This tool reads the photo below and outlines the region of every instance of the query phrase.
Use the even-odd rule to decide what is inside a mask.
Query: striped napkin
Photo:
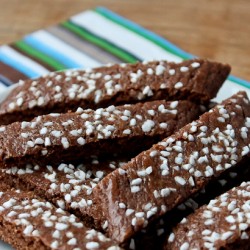
[[[78,68],[95,67],[109,63],[133,62],[145,60],[163,59],[178,62],[187,59],[193,58],[193,55],[185,52],[165,39],[120,16],[103,7],[98,7],[92,10],[88,10],[71,17],[70,19],[59,24],[27,35],[20,40],[8,45],[0,46],[0,91],[10,85],[22,79],[35,78],[50,72],[72,68]],[[233,92],[240,89],[249,91],[250,83],[236,77],[230,76],[220,93],[228,92],[228,96]]]

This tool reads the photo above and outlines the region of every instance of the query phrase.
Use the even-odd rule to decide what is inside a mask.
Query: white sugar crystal
[[[71,130],[70,133],[72,136],[78,136],[78,134],[77,130]]]
[[[170,75],[174,75],[175,73],[175,69],[170,69],[169,72]]]
[[[138,212],[136,214],[135,212],[135,216],[138,218],[140,218],[144,217],[144,212]]]
[[[90,250],[95,249],[99,249],[99,243],[95,242],[87,242],[86,244],[86,248]]]
[[[231,215],[230,215],[226,217],[225,220],[230,223],[235,223],[235,220],[233,216]]]
[[[29,101],[28,105],[30,109],[37,105],[37,104],[36,100],[32,100],[30,101]]]
[[[40,96],[37,101],[37,104],[38,106],[42,106],[43,105],[45,101],[44,97]]]
[[[40,134],[43,135],[47,133],[48,129],[45,127],[44,127],[40,130]]]
[[[147,86],[143,89],[143,93],[142,91],[143,95],[145,95],[152,96],[153,94],[153,93],[150,87],[148,86]]]
[[[13,110],[15,107],[15,103],[11,102],[11,104],[10,102],[8,106],[9,108],[9,109]]]
[[[137,218],[135,217],[134,217],[131,222],[132,225],[135,226],[137,222]]]
[[[166,197],[170,194],[171,190],[168,188],[164,188],[166,189],[161,189],[160,193],[162,197]]]
[[[5,126],[1,126],[0,128],[0,132],[4,132],[6,129],[6,127]]]
[[[127,172],[123,169],[119,168],[118,171],[120,175],[123,175]]]
[[[69,143],[67,138],[66,137],[62,137],[61,142],[63,146],[65,149],[69,148]]]
[[[132,118],[130,121],[130,126],[135,126],[136,124],[136,119]]]
[[[202,235],[210,235],[212,233],[211,230],[206,229],[202,231]]]
[[[192,186],[195,186],[194,178],[191,176],[188,181],[190,182],[188,183]]]
[[[12,198],[7,201],[3,203],[3,207],[5,208],[9,208],[15,205],[16,201],[16,200]]]
[[[127,217],[128,216],[130,216],[133,212],[134,214],[134,210],[132,209],[127,209],[125,213]]]
[[[52,126],[53,124],[53,122],[47,122],[43,124],[45,125],[43,126]]]
[[[103,178],[104,174],[104,172],[102,171],[98,171],[97,170],[96,175],[99,179]]]
[[[179,176],[175,176],[175,178],[174,178],[176,183],[180,184],[181,185],[185,185],[186,184],[186,180],[183,178]]]
[[[7,217],[11,217],[16,215],[17,213],[18,212],[12,211],[8,213],[7,216]]]
[[[233,232],[229,231],[224,233],[221,235],[221,240],[225,240],[232,236],[233,234]]]
[[[243,239],[249,239],[249,237],[247,233],[245,232],[244,231],[241,235],[241,239],[245,240]]]
[[[170,103],[170,107],[173,109],[175,109],[178,105],[178,101],[173,101]]]
[[[214,224],[214,220],[212,219],[207,219],[204,223],[204,225],[208,225],[206,226]]]
[[[74,238],[70,239],[67,243],[69,245],[76,245],[77,243],[77,242],[76,238]]]
[[[175,238],[175,234],[173,233],[172,233],[169,235],[168,242],[173,242]]]
[[[143,132],[150,132],[155,125],[155,122],[151,120],[147,120],[143,123],[142,128]]]
[[[44,145],[46,146],[50,146],[51,144],[50,138],[48,137],[46,137],[45,140]]]
[[[119,203],[119,208],[123,209],[127,207],[126,206],[124,203]]]
[[[152,68],[148,68],[147,70],[147,74],[150,75],[152,75],[154,72]]]
[[[160,123],[160,128],[165,129],[168,127],[168,124],[164,122],[162,123]]]
[[[134,179],[131,181],[131,185],[137,185],[141,184],[142,180],[141,178],[136,178],[138,179]]]
[[[45,227],[52,227],[53,226],[53,222],[49,221],[45,221],[44,223]]]
[[[35,144],[43,144],[44,142],[45,141],[41,138],[36,138],[35,140]]]
[[[84,114],[81,114],[81,118],[83,119],[87,119],[89,116],[90,115],[86,113],[82,113]]]
[[[190,65],[194,68],[200,67],[200,63],[198,62],[194,62]]]
[[[181,82],[177,82],[174,87],[177,89],[179,89],[183,87],[183,83]]]
[[[147,219],[148,219],[154,215],[156,213],[154,212],[150,210],[150,211],[147,212]]]
[[[29,134],[27,133],[21,133],[21,137],[26,138],[28,138]]]
[[[157,151],[155,150],[150,152],[150,157],[155,157],[157,155]]]
[[[32,233],[32,236],[38,237],[40,234],[38,230],[34,230]]]
[[[55,227],[56,229],[61,231],[67,229],[68,227],[68,225],[64,223],[58,223],[60,222],[56,223]]]
[[[150,167],[147,167],[145,171],[147,173],[145,174],[149,174],[148,175],[152,173],[153,169],[152,170],[152,166],[148,166]]]
[[[53,241],[55,242],[52,242],[50,246],[52,247],[50,248],[57,249],[59,245],[58,241]]]
[[[166,69],[165,67],[161,65],[157,65],[155,71],[156,69],[156,75],[159,75],[163,74]]]
[[[180,246],[180,250],[188,250],[189,248],[189,243],[186,242],[184,243]]]
[[[127,135],[131,134],[131,130],[129,129],[125,129],[123,132],[123,134],[127,134]]]
[[[176,157],[175,158],[175,163],[179,165],[180,164],[182,164],[183,160],[183,158],[178,156]]]
[[[59,138],[61,135],[61,131],[56,130],[52,130],[54,131],[51,131],[51,134],[56,137]]]
[[[19,107],[20,106],[23,104],[23,100],[24,101],[22,97],[21,97],[17,99],[16,103]]]
[[[33,141],[27,141],[27,147],[34,147],[35,145]]]
[[[33,226],[32,225],[29,225],[24,229],[23,233],[26,235],[30,235],[31,234],[33,230]]]
[[[138,186],[132,186],[131,188],[131,192],[134,193],[139,192],[140,191],[140,187]]]
[[[249,225],[246,223],[240,223],[239,225],[239,229],[242,231],[246,230],[247,229]]]
[[[180,66],[180,71],[182,72],[186,72],[190,69],[188,67],[182,66],[181,68]]]
[[[84,145],[86,142],[84,138],[83,137],[79,137],[77,140],[77,143],[81,145]]]
[[[155,111],[153,110],[148,110],[148,114],[152,116],[154,116],[155,115]]]

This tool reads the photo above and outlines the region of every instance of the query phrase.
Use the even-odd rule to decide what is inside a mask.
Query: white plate
[[[217,95],[217,96],[214,100],[218,102],[220,102],[225,99],[238,92],[239,91],[246,91],[247,95],[248,94],[249,99],[250,97],[250,88],[245,87],[234,82],[229,80],[227,80],[223,85]]]
[[[14,248],[13,248],[9,245],[5,243],[2,241],[0,241],[0,249],[3,250],[14,250]]]
[[[238,92],[239,91],[243,90],[246,91],[250,99],[250,89],[247,88],[235,83],[231,81],[226,81],[223,86],[220,90],[217,96],[214,100],[219,102],[227,98],[233,94]],[[13,248],[7,244],[3,243],[5,242],[0,241],[0,250],[13,250]],[[0,96],[0,101],[4,99],[9,92],[10,91],[6,90]]]

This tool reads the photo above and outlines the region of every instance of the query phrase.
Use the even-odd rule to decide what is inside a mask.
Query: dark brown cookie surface
[[[0,105],[0,124],[8,124],[15,121],[30,120],[34,117],[40,115],[55,112],[65,112],[69,110],[75,111],[78,107],[95,109],[112,105],[150,101],[153,100],[174,100],[187,99],[195,101],[199,103],[208,103],[211,98],[215,97],[218,90],[230,72],[230,66],[199,59],[195,59],[177,64],[164,61],[156,61],[144,63],[114,65],[109,67],[108,66],[85,71],[75,70],[64,72],[51,73],[47,76],[32,80],[28,80],[19,84]]]

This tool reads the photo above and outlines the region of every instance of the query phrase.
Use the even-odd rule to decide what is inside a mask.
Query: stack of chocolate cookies
[[[250,146],[250,105],[246,92],[240,92],[218,104],[211,102],[230,72],[230,66],[201,59],[194,59],[177,64],[161,61],[114,65],[87,70],[75,70],[53,73],[37,79],[19,82],[3,99],[0,104],[0,238],[17,249],[104,249],[113,250],[122,248],[131,249],[248,249],[250,242],[250,184],[248,180],[248,157]]]

